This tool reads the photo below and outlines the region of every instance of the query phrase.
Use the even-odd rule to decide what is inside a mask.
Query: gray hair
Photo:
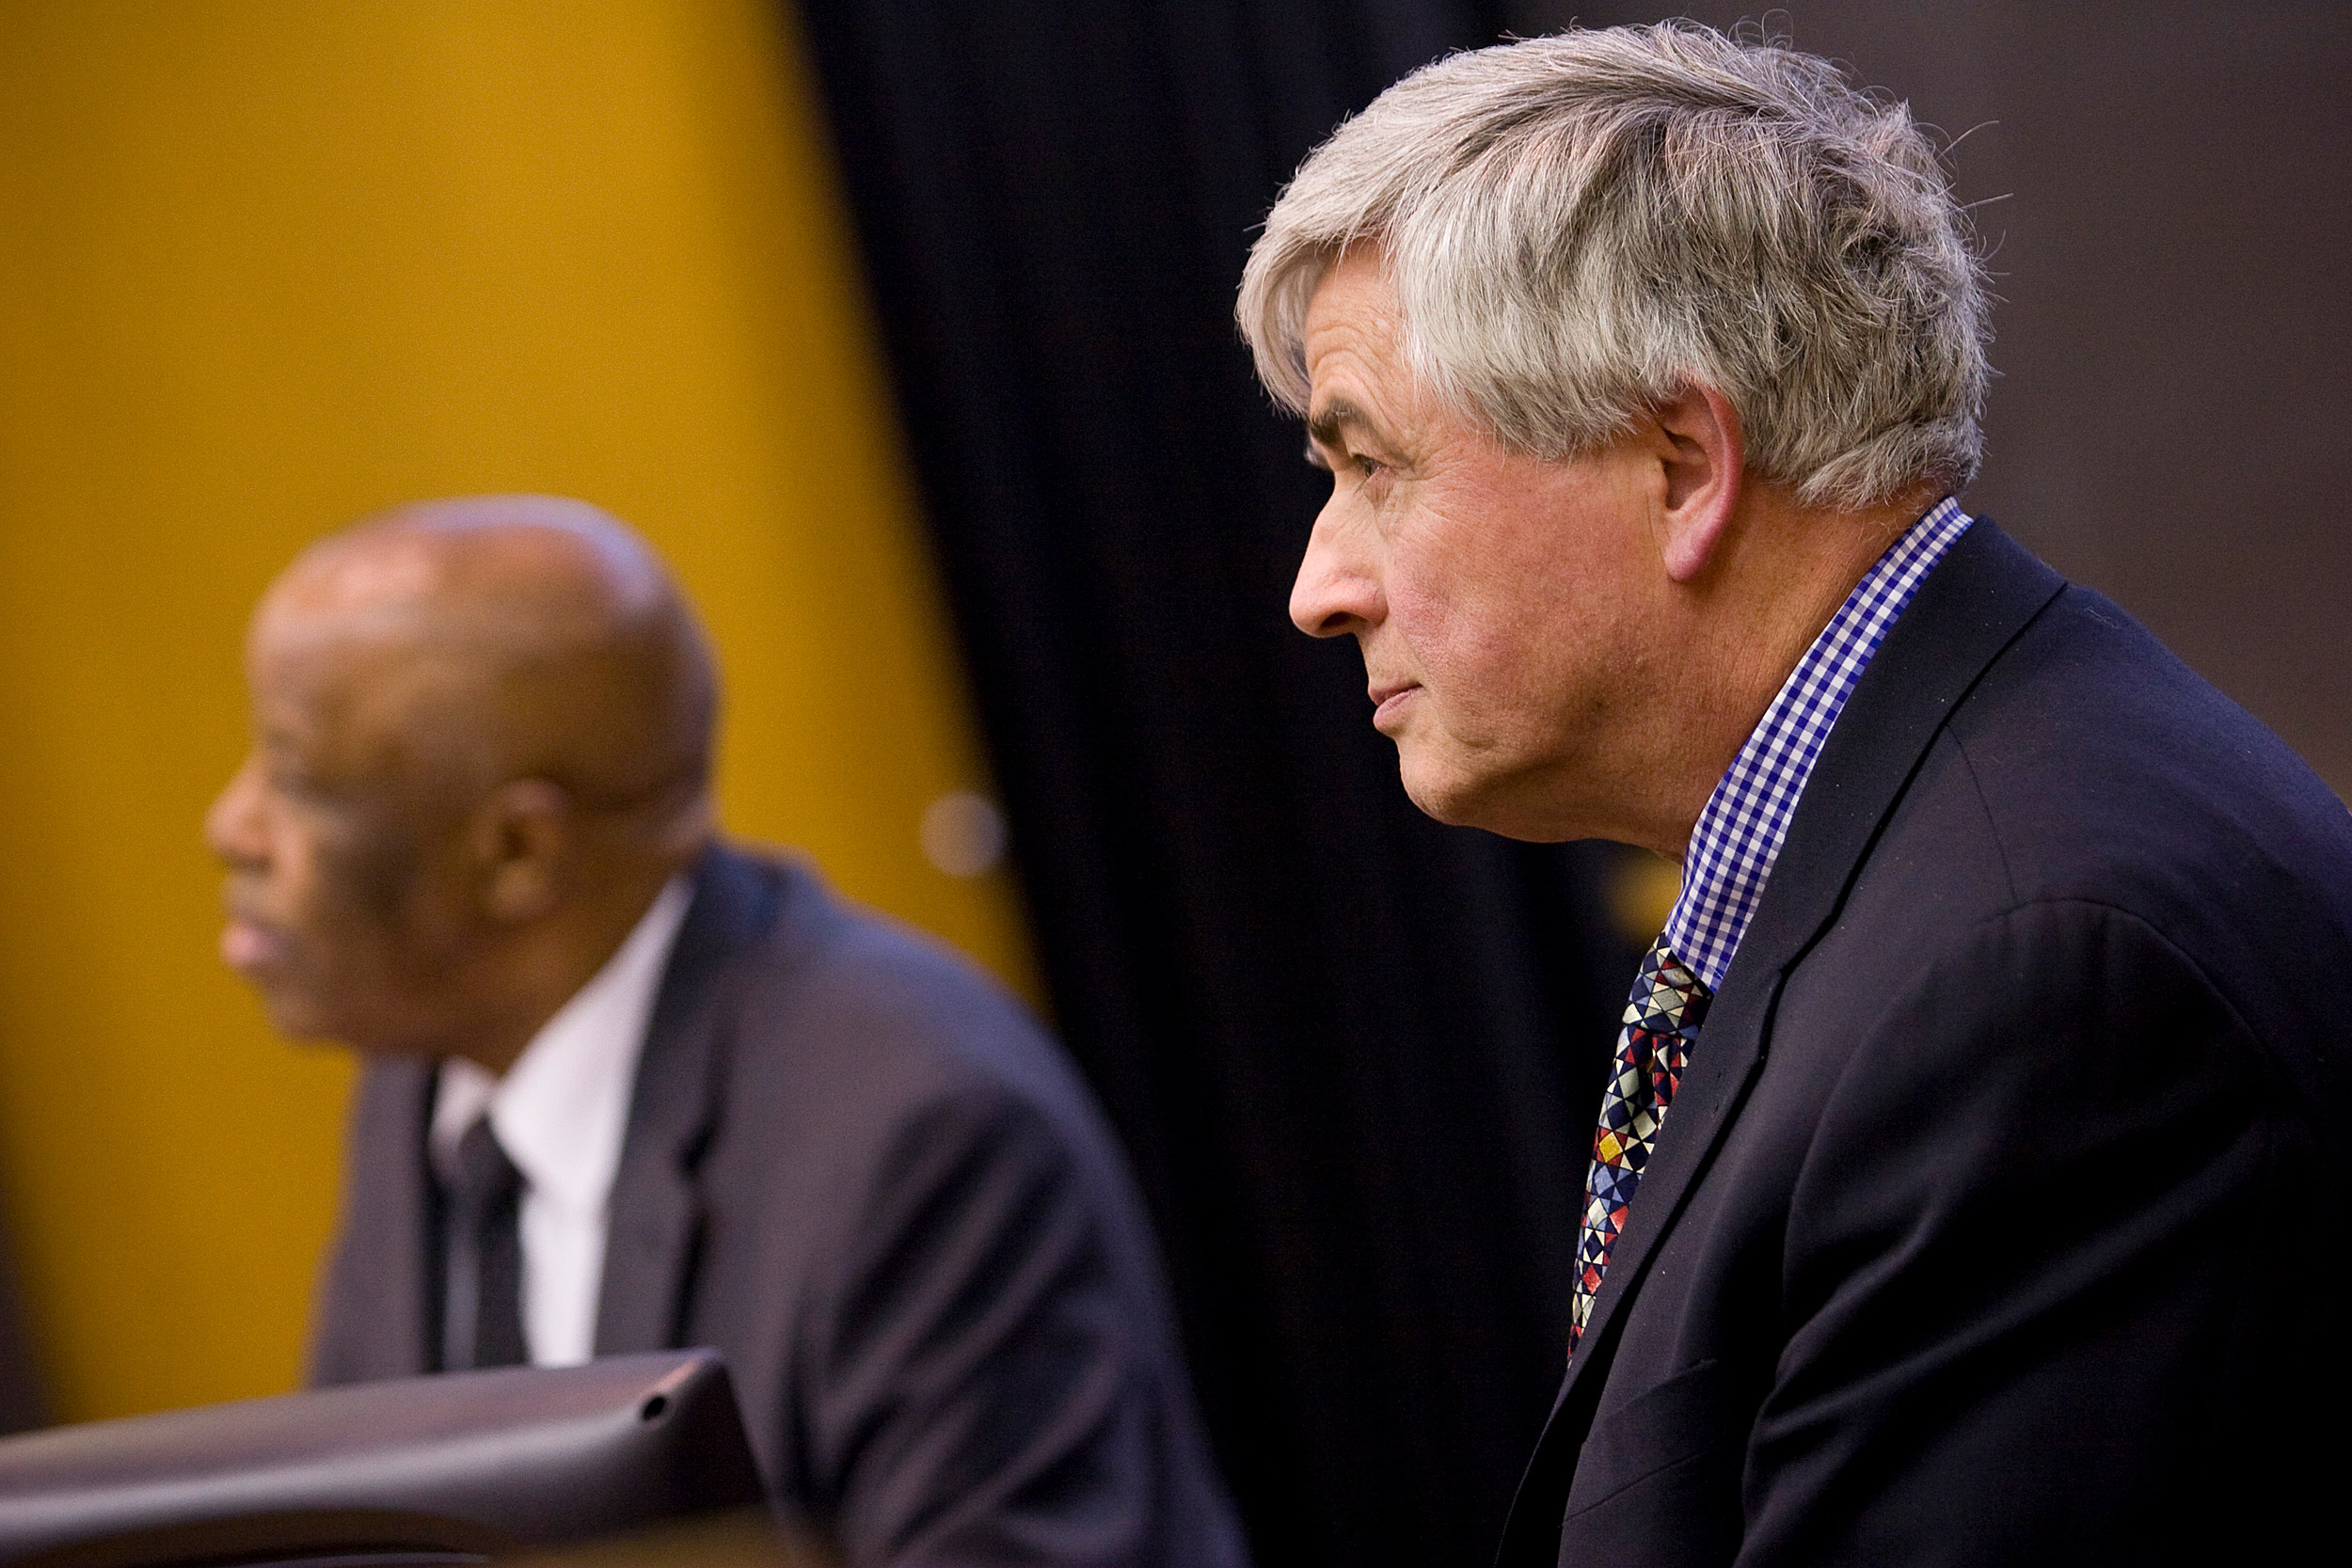
[[[1399,81],[1310,155],[1273,209],[1247,266],[1236,311],[1263,383],[1285,407],[1304,413],[1310,391],[1302,343],[1308,304],[1326,271],[1350,246],[1378,246],[1398,293],[1407,362],[1422,383],[1507,447],[1552,458],[1588,453],[1626,431],[1638,413],[1703,384],[1723,393],[1740,415],[1749,467],[1794,488],[1805,505],[1876,506],[1927,482],[1958,490],[1979,467],[1988,333],[1983,269],[1936,150],[1902,104],[1863,94],[1825,59],[1684,22],[1567,33],[1454,55]]]

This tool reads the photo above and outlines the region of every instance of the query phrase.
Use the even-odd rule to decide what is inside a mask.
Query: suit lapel
[[[716,1119],[728,1026],[723,982],[732,958],[765,927],[776,895],[772,881],[749,859],[714,847],[696,870],[694,895],[658,993],[634,1088],[622,1157],[609,1206],[607,1249],[599,1297],[595,1350],[600,1355],[670,1348],[681,1330],[687,1285],[702,1217],[693,1169]]]
[[[1759,905],[1715,999],[1612,1258],[1610,1267],[1505,1529],[1501,1563],[1551,1561],[1556,1556],[1559,1508],[1615,1349],[1618,1323],[1644,1279],[1647,1264],[1718,1148],[1763,1059],[1770,1021],[1788,970],[1832,921],[1874,839],[1937,733],[1991,662],[2066,584],[1987,519],[1978,519],[1927,578],[1849,697],[1804,791]]]
[[[309,1374],[313,1383],[346,1383],[414,1376],[433,1369],[436,1334],[427,1315],[438,1291],[433,1195],[424,1151],[436,1068],[422,1060],[378,1058],[366,1063],[348,1141],[350,1160],[343,1229]]]

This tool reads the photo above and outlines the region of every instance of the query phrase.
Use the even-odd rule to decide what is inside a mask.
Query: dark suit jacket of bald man
[[[1016,1003],[936,945],[839,906],[807,871],[719,847],[704,860],[647,1032],[612,1206],[596,1341],[599,1354],[707,1344],[725,1354],[758,1463],[783,1504],[855,1562],[1240,1565],[1247,1555],[1194,1409],[1148,1225],[1115,1142],[1070,1064]],[[323,1386],[427,1371],[429,1203],[425,1143],[435,1069],[428,1063],[380,1061],[366,1069],[352,1118],[340,1232],[324,1270],[310,1373]]]
[[[1980,519],[1931,572],[1853,690],[1801,800],[1759,907],[1712,1002],[1506,1532],[1502,1563],[1650,1568],[2202,1563],[2234,1560],[2323,1525],[2344,1550],[2339,1495],[2352,1449],[2352,831],[2345,808],[2282,743],[2183,666],[2110,602],[2063,580]]]

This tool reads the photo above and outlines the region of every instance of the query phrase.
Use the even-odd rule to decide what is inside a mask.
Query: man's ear
[[[1664,497],[1662,562],[1670,578],[1688,585],[1701,577],[1717,555],[1728,532],[1740,496],[1744,468],[1744,449],[1738,414],[1725,397],[1711,388],[1695,386],[1652,412],[1663,440]]]
[[[475,815],[471,840],[487,912],[501,923],[521,924],[545,913],[557,901],[574,832],[570,800],[561,786],[544,780],[525,779],[503,783],[484,799]]]

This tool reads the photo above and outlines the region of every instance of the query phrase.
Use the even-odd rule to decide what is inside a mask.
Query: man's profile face
[[[257,989],[277,1028],[294,1037],[337,1039],[365,1049],[434,1053],[467,927],[456,853],[459,827],[419,780],[422,767],[404,736],[405,659],[399,651],[337,633],[326,619],[274,595],[258,616],[247,657],[255,731],[254,749],[207,815],[206,839],[227,868],[222,957]]]
[[[1395,295],[1376,253],[1354,251],[1332,265],[1313,294],[1304,330],[1312,456],[1334,474],[1293,593],[1291,618],[1312,636],[1355,635],[1365,661],[1375,726],[1397,743],[1406,793],[1433,817],[1546,841],[1607,832],[1641,752],[1637,735],[1643,681],[1659,676],[1643,612],[1661,580],[1645,470],[1635,449],[1608,449],[1589,458],[1551,462],[1509,451],[1428,395],[1404,359]]]

